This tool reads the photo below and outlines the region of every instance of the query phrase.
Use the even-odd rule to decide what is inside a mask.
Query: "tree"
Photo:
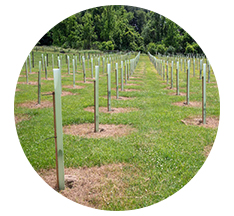
[[[83,25],[83,37],[84,45],[84,49],[89,49],[91,48],[91,44],[97,37],[97,36],[94,30],[95,28],[93,24],[93,18],[91,14],[87,11],[83,17],[82,19]]]

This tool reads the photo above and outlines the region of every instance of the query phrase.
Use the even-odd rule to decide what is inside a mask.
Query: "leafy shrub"
[[[100,47],[102,51],[105,51],[114,50],[114,43],[113,45],[112,41],[106,41],[108,42],[105,41],[103,42],[102,43]]]
[[[149,52],[153,55],[155,55],[157,50],[156,45],[155,43],[151,42],[147,45],[147,52]]]
[[[191,53],[191,54],[195,53],[195,49],[194,49],[193,45],[192,45],[188,43],[187,44],[187,45],[185,49],[185,54]]]
[[[158,44],[156,47],[157,52],[161,54],[164,54],[166,52],[166,48],[164,44]]]
[[[166,51],[166,54],[171,54],[175,53],[176,50],[173,46],[169,46]]]

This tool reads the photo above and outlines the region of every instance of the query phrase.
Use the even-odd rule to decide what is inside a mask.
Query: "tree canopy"
[[[129,51],[137,51],[146,52],[150,51],[153,55],[157,52],[163,54],[181,53],[183,54],[192,53],[190,54],[203,53],[200,47],[186,31],[172,21],[161,15],[151,11],[135,7],[127,6],[120,6],[112,5],[89,9],[73,15],[64,20],[55,26],[41,38],[37,45],[52,45],[66,48],[81,49],[98,49],[104,51],[114,50]]]

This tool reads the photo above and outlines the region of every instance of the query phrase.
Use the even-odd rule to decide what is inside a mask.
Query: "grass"
[[[158,202],[175,193],[191,180],[205,162],[204,148],[214,143],[217,131],[216,129],[184,125],[181,120],[190,116],[201,115],[201,108],[191,107],[179,107],[172,105],[172,103],[185,100],[185,96],[178,96],[168,95],[172,90],[165,89],[166,85],[146,55],[141,55],[139,62],[133,76],[141,76],[142,82],[130,80],[131,83],[139,83],[141,86],[128,86],[126,87],[141,90],[137,92],[120,92],[119,96],[134,97],[130,100],[111,100],[112,107],[134,107],[140,110],[134,112],[113,114],[100,113],[100,124],[124,124],[133,126],[137,131],[127,136],[115,138],[90,139],[64,134],[64,167],[90,167],[121,163],[130,165],[124,167],[123,172],[127,174],[122,179],[125,188],[120,195],[113,188],[112,183],[101,189],[101,194],[107,195],[106,199],[93,200],[93,206],[98,205],[107,210],[124,210],[141,208]],[[23,85],[18,84],[15,99],[15,115],[27,115],[30,119],[19,122],[16,126],[19,139],[26,156],[35,170],[55,168],[55,151],[53,139],[44,140],[54,136],[53,125],[53,108],[35,109],[22,108],[17,105],[27,101],[37,101],[37,86]],[[62,97],[62,113],[63,125],[87,123],[94,123],[93,113],[84,111],[84,107],[93,106],[93,84],[76,83],[86,88],[76,90],[70,89],[62,89],[79,94]],[[207,83],[207,116],[219,116],[219,98],[218,89],[213,87],[214,83]],[[190,90],[190,101],[202,101],[201,88],[201,80],[199,80],[199,73],[198,69],[194,78],[191,69]],[[106,76],[100,77],[99,106],[107,106],[107,101],[103,96],[107,94]],[[53,91],[53,81],[43,80],[42,93]],[[180,92],[186,92],[186,73],[180,72]],[[72,85],[72,75],[62,78],[62,85]],[[29,81],[37,81],[37,74],[29,74]],[[78,72],[75,80],[83,80],[82,72]],[[42,96],[42,100],[52,101],[52,96]],[[63,63],[62,75],[67,74],[66,64]],[[115,88],[114,73],[112,73],[112,88]],[[51,65],[48,71],[48,77],[52,77]],[[211,82],[216,82],[214,74],[211,74]],[[39,67],[35,64],[33,71],[37,71]],[[19,81],[25,81],[25,77],[19,77]],[[176,82],[175,70],[174,72],[174,86]],[[78,65],[78,71],[82,70],[82,66]],[[86,77],[91,77],[89,70]],[[39,58],[41,53],[34,54]],[[116,95],[113,89],[110,94]],[[99,74],[102,75],[102,66]],[[25,73],[23,67],[21,74]]]

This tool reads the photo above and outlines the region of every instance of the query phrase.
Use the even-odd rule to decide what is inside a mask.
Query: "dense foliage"
[[[194,54],[198,53],[202,53],[202,51],[198,45],[188,33],[175,23],[165,17],[151,11],[139,8],[128,6],[114,6],[112,5],[89,9],[71,16],[61,22],[55,26],[41,38],[37,45],[51,45],[60,46],[65,48],[84,49],[97,49],[105,51],[110,50],[128,50],[146,52],[150,51],[150,53],[154,54],[158,52],[162,54],[181,53],[185,54],[190,53]]]

